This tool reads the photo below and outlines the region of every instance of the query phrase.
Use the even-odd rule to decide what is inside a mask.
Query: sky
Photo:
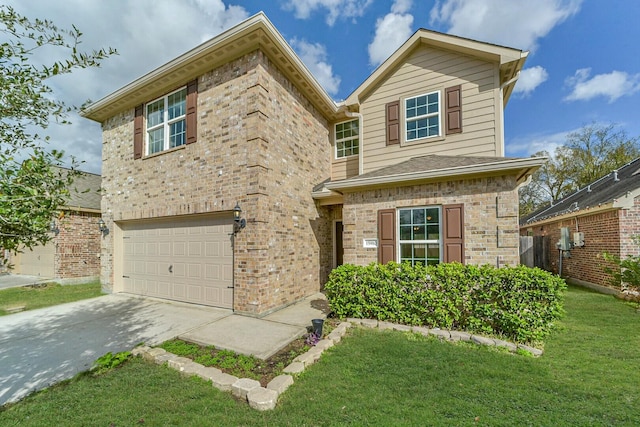
[[[505,155],[515,157],[527,157],[541,150],[552,151],[564,142],[568,134],[590,124],[614,124],[630,137],[640,136],[640,0],[267,0],[6,0],[2,2],[29,18],[49,19],[62,28],[78,27],[83,33],[81,51],[113,46],[120,53],[104,61],[101,68],[80,70],[48,81],[56,98],[77,107],[87,100],[96,101],[260,11],[265,13],[332,98],[338,101],[345,99],[387,58],[420,27],[528,51],[529,56],[505,111]],[[60,149],[84,162],[79,169],[96,173],[101,171],[101,125],[73,114],[70,125],[52,125],[46,131],[51,138],[50,147]]]

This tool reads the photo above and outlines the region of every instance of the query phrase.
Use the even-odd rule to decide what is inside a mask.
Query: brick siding
[[[345,194],[343,211],[345,263],[364,265],[377,261],[377,248],[363,248],[363,238],[377,238],[377,211],[383,209],[464,203],[465,263],[474,264],[488,264],[496,266],[517,265],[519,261],[517,252],[518,242],[517,226],[518,220],[516,207],[518,199],[515,176],[503,176],[456,180],[445,182],[400,187],[377,189]]]
[[[331,231],[327,212],[317,208],[311,196],[313,186],[327,178],[330,167],[330,148],[327,122],[261,51],[255,51],[200,76],[198,84],[198,142],[139,160],[133,160],[133,108],[119,114],[103,123],[103,217],[111,230],[116,222],[205,213],[230,211],[238,201],[248,224],[235,238],[234,310],[241,313],[261,314],[290,303],[319,290],[327,267],[319,265],[328,258],[319,242]],[[107,289],[113,289],[114,232],[103,238],[102,282]]]
[[[65,216],[58,221],[59,234],[55,237],[56,250],[54,264],[55,277],[63,279],[89,277],[96,277],[100,275],[100,242],[101,234],[98,227],[98,221],[101,215],[96,213],[78,212],[65,212]]]
[[[611,286],[611,277],[604,272],[604,267],[613,265],[605,261],[602,256],[603,251],[624,258],[628,255],[640,255],[640,249],[631,237],[640,234],[640,200],[634,200],[634,207],[627,209],[617,209],[545,223],[540,225],[532,224],[521,228],[521,235],[549,236],[548,245],[551,271],[558,274],[559,270],[559,253],[556,244],[560,238],[561,228],[568,227],[573,241],[573,233],[577,231],[583,232],[585,245],[581,247],[575,247],[569,253],[569,257],[562,260],[562,276],[605,286]]]

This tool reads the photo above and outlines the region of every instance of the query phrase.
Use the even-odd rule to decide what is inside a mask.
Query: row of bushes
[[[367,266],[343,265],[333,270],[325,287],[325,293],[335,314],[339,317],[369,318],[410,325],[435,328],[465,330],[471,332],[496,335],[518,342],[537,342],[545,337],[562,314],[562,291],[567,288],[564,280],[540,269],[523,266],[499,268],[448,263],[430,266],[390,263],[384,265],[373,263]]]

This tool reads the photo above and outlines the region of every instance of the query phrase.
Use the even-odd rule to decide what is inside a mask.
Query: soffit
[[[80,111],[82,116],[98,122],[102,122],[120,112],[160,96],[217,67],[258,49],[264,52],[267,56],[294,85],[298,88],[321,113],[330,118],[334,116],[337,110],[336,104],[321,86],[264,14],[261,12],[256,15],[143,76]]]

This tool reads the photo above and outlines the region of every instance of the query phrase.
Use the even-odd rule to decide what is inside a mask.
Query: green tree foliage
[[[59,29],[51,21],[38,19],[32,20],[18,14],[12,7],[0,5],[0,110],[0,248],[16,251],[21,246],[29,247],[46,242],[50,237],[48,231],[50,222],[64,202],[75,173],[65,173],[54,167],[61,164],[63,152],[45,149],[49,138],[41,135],[52,122],[66,124],[68,113],[76,109],[54,98],[47,81],[54,76],[68,74],[77,69],[99,66],[100,61],[117,52],[112,48],[96,50],[86,53],[78,50],[82,33],[74,26],[70,29]],[[44,64],[35,57],[48,58]]]
[[[531,184],[520,189],[520,215],[524,216],[546,205],[583,187],[640,156],[640,137],[630,138],[625,131],[617,128],[614,124],[604,125],[592,123],[568,135],[565,144],[557,148],[553,154],[546,151],[536,152],[532,157],[547,156],[547,162],[533,174]]]

